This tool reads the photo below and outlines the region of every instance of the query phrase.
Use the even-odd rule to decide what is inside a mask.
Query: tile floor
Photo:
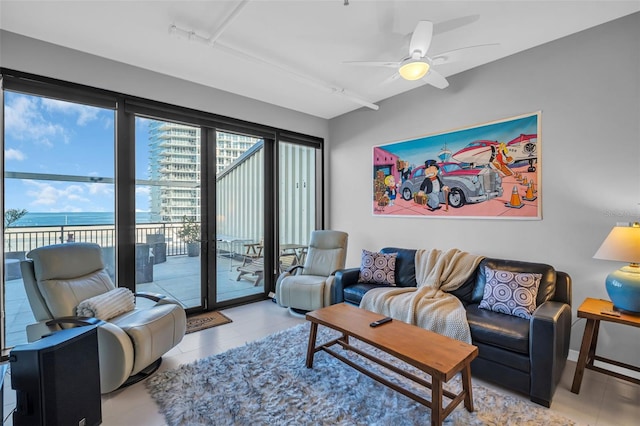
[[[607,425],[616,426],[637,425],[640,418],[640,386],[587,370],[582,385],[581,393],[577,395],[570,392],[575,366],[575,362],[568,363],[550,409],[583,425],[603,426]],[[228,324],[187,335],[178,347],[169,352],[163,359],[161,370],[174,368],[181,364],[218,353],[301,323],[303,319],[291,316],[286,309],[280,308],[269,300],[228,309],[222,311],[234,321]],[[102,397],[102,410],[103,426],[152,426],[165,424],[163,417],[158,413],[157,408],[147,392],[143,382]],[[5,405],[4,409],[7,426],[12,424],[9,414],[15,405],[15,395],[10,389],[10,378],[6,377],[8,381],[5,387]],[[493,386],[474,378],[485,386]],[[503,389],[497,388],[502,392],[508,392]]]

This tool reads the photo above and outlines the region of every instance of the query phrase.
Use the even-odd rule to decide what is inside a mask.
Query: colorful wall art
[[[446,132],[373,147],[373,214],[380,216],[510,219],[541,219],[541,190],[540,186],[541,166],[541,111]]]

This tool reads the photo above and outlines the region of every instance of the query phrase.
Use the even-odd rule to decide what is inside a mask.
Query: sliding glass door
[[[262,295],[265,290],[265,253],[266,255],[264,222],[265,214],[265,196],[264,177],[265,171],[264,140],[258,137],[225,131],[217,131],[215,141],[215,180],[216,218],[216,304],[255,295]]]
[[[135,122],[136,146],[136,176],[135,197],[136,225],[135,248],[135,278],[136,290],[165,294],[179,301],[186,308],[200,308],[203,304],[202,277],[201,236],[201,131],[198,127],[157,119],[148,119],[136,115]]]

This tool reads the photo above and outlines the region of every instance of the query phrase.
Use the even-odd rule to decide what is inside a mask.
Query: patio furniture
[[[280,273],[284,273],[285,272],[291,268],[299,264],[299,259],[297,255],[293,254],[282,254],[279,258],[279,267]]]
[[[8,252],[4,254],[4,268],[5,280],[14,280],[19,279],[22,277],[20,269],[20,261],[25,259],[25,251],[15,251],[13,252]]]
[[[264,249],[264,242],[262,238],[259,242],[255,243],[251,243],[243,244],[245,251],[243,255],[243,262],[242,266],[245,266],[246,264],[262,257],[263,247]]]
[[[143,283],[148,283],[153,281],[153,275],[154,255],[150,249],[152,247],[148,244],[136,244],[135,253],[136,277],[136,283],[140,284]]]
[[[254,286],[258,286],[262,280],[264,276],[264,258],[261,257],[250,262],[252,263],[244,264],[237,268],[239,274],[236,280],[237,282],[242,278],[248,279],[247,275],[250,275],[254,277]]]
[[[150,247],[152,251],[154,264],[162,263],[166,262],[167,250],[167,245],[164,234],[146,234],[146,242]]]
[[[15,280],[21,278],[20,267],[20,260],[16,259],[5,259],[4,262],[5,280]]]

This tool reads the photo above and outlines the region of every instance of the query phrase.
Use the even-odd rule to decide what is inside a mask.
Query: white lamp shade
[[[629,227],[619,226],[614,227],[593,257],[599,259],[618,261],[633,263],[640,263],[640,224],[636,223]]]

